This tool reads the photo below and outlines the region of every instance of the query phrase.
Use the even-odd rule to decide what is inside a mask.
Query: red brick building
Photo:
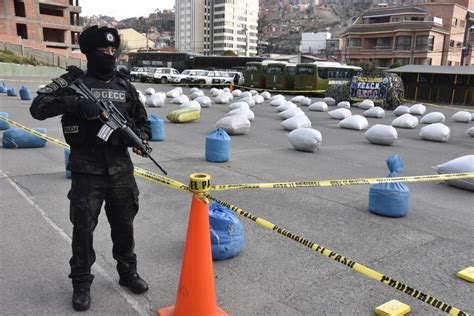
[[[44,49],[52,51],[63,52],[66,56],[74,49],[79,49],[78,40],[78,36],[83,27],[79,25],[79,15],[81,11],[79,4],[79,0],[0,0],[0,41],[22,45],[39,49]]]
[[[386,68],[395,63],[403,65],[410,64],[433,65],[474,65],[474,60],[472,50],[474,22],[474,0],[432,0],[427,3],[413,6],[408,6],[373,8],[368,10],[351,26],[341,34],[343,60],[366,61],[373,61],[378,67]]]

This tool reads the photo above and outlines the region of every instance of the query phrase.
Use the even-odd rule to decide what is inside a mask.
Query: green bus
[[[296,64],[285,62],[272,62],[267,64],[266,83],[265,88],[273,90],[294,90],[294,80],[296,72]]]
[[[248,87],[257,88],[265,88],[266,73],[267,69],[267,64],[272,61],[263,61],[261,62],[255,61],[251,62],[247,62],[244,73],[244,85]]]
[[[353,76],[362,73],[362,67],[347,65],[335,62],[324,62],[318,61],[313,63],[305,63],[297,64],[296,69],[295,81],[294,86],[295,90],[311,90],[317,93],[323,93],[327,90],[329,86],[337,84],[342,84],[350,82]]]

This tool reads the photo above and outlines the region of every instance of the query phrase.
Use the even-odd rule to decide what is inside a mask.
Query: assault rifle
[[[98,137],[105,141],[108,140],[113,131],[120,130],[133,142],[134,146],[141,151],[143,157],[149,158],[166,176],[167,173],[153,158],[150,154],[152,152],[152,148],[137,135],[127,124],[128,122],[124,115],[120,112],[110,100],[99,100],[88,87],[84,83],[79,77],[68,86],[71,88],[81,96],[97,104],[103,112],[99,117],[104,124],[97,134]]]

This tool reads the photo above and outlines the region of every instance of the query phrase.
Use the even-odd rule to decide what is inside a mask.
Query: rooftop
[[[442,33],[449,34],[449,31],[440,27],[438,24],[432,21],[401,21],[399,22],[388,23],[366,24],[355,24],[349,27],[343,32],[340,34],[342,35],[350,33],[365,33],[372,32],[376,33],[387,32],[391,32],[407,30],[411,31],[414,30],[431,30],[436,31]]]
[[[405,14],[419,14],[423,15],[427,13],[424,9],[416,7],[390,7],[388,8],[376,8],[370,9],[364,12],[362,16],[364,18],[371,18],[376,17],[391,16]]]
[[[403,73],[423,73],[444,74],[455,74],[470,75],[474,75],[474,67],[464,66],[442,66],[420,65],[406,65],[388,70],[386,72]]]

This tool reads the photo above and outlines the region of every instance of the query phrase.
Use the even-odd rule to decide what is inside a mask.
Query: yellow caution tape
[[[231,184],[215,185],[211,187],[211,191],[217,191],[237,189],[254,189],[277,188],[290,188],[313,187],[321,187],[342,186],[368,184],[404,182],[424,182],[444,180],[464,179],[469,178],[474,178],[474,172],[468,172],[466,173],[457,173],[433,175],[410,176],[402,177],[376,178],[367,178],[345,179],[331,180],[309,181],[291,182],[269,183],[239,184]]]
[[[228,208],[237,214],[251,220],[263,227],[269,230],[277,233],[303,245],[309,248],[314,252],[319,253],[356,271],[366,276],[400,291],[451,315],[464,316],[468,316],[469,314],[459,309],[405,284],[371,269],[348,258],[332,251],[307,239],[293,233],[266,220],[258,217],[246,211],[208,194],[203,191],[200,195],[204,198],[214,201]],[[135,174],[149,180],[186,192],[194,193],[189,187],[180,182],[138,167],[134,167]],[[29,132],[35,132],[34,134],[39,137],[50,140],[54,143],[63,147],[68,147],[68,145],[61,141],[37,132],[0,115],[0,119],[7,121],[13,125],[24,129]],[[204,190],[204,186],[210,185],[207,182],[206,174],[200,174],[195,178],[206,181],[206,185],[201,182],[200,188]]]
[[[319,253],[360,273],[361,274],[373,279],[400,291],[451,315],[465,316],[469,314],[461,310],[412,287],[406,284],[389,277],[367,267],[332,251],[307,239],[293,233],[266,220],[258,217],[252,214],[226,202],[218,199],[208,194],[204,194],[205,197],[227,207],[237,214],[253,221],[263,227],[269,230],[277,233],[303,245],[309,248],[314,252]]]
[[[423,104],[433,107],[438,108],[442,108],[454,110],[458,110],[470,112],[474,112],[474,110],[473,109],[463,108],[459,108],[450,106],[438,105],[430,103],[428,103],[424,102]],[[411,101],[414,102],[416,101]]]
[[[64,148],[69,148],[68,144],[62,141],[38,132],[25,126],[20,124],[5,117],[0,115],[0,120],[2,120],[14,126],[22,129],[36,136],[51,142]]]

